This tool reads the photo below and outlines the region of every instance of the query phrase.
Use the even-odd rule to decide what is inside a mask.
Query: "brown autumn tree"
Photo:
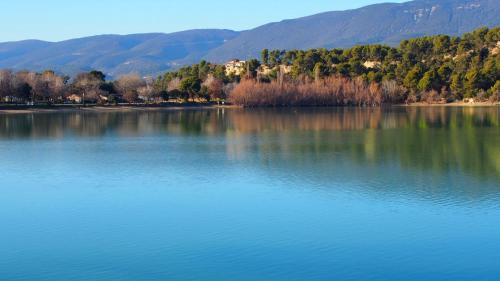
[[[53,71],[47,70],[42,73],[39,77],[41,81],[42,93],[44,99],[52,101],[52,102],[57,101],[61,101],[65,92],[66,92],[67,88],[66,81],[67,83],[67,78],[55,74]]]
[[[93,71],[86,73],[81,73],[76,76],[71,86],[72,92],[71,90],[70,94],[76,94],[82,97],[82,101],[84,102],[89,100],[98,101],[101,95],[106,93],[102,88],[105,83],[104,75],[100,72]]]
[[[137,75],[130,74],[132,75],[125,75],[121,77],[115,82],[115,86],[118,92],[118,93],[122,95],[123,99],[130,103],[137,102],[139,95],[139,89],[147,86],[145,81]]]
[[[213,75],[209,75],[203,84],[203,86],[207,87],[209,99],[219,101],[225,98],[224,91],[223,92],[224,85],[223,81],[220,79],[215,78]]]
[[[14,74],[9,70],[0,70],[0,99],[4,99],[5,98],[13,95],[13,88]]]

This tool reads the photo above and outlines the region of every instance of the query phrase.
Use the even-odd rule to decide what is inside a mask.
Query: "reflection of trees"
[[[387,164],[396,163],[407,168],[440,172],[452,170],[459,170],[475,176],[500,179],[500,135],[499,112],[498,108],[437,108],[401,108],[388,111],[383,109],[350,109],[320,110],[316,112],[264,111],[234,113],[232,120],[236,132],[231,136],[239,139],[229,151],[240,157],[250,149],[259,151],[276,162],[298,162],[302,165],[317,165],[319,161],[329,162],[339,153],[349,156],[349,160],[361,164]],[[253,143],[240,136],[248,134],[254,135],[259,141]],[[241,144],[246,140],[250,143]]]
[[[194,110],[178,111],[152,111],[114,112],[98,113],[94,112],[62,113],[19,114],[7,115],[0,115],[0,138],[6,139],[17,138],[59,138],[71,136],[92,137],[101,137],[114,134],[125,136],[139,136],[158,133],[168,133],[186,135],[213,134],[218,130],[214,126],[219,126],[223,123],[217,111],[207,110],[202,111]]]
[[[434,107],[430,108],[403,108],[385,109],[381,108],[285,109],[234,109],[110,112],[102,113],[92,112],[0,115],[0,139],[24,139],[78,137],[135,136],[166,134],[184,136],[213,136],[225,140],[226,152],[230,158],[241,159],[255,152],[270,161],[288,161],[292,163],[314,165],[319,161],[329,162],[338,153],[349,157],[350,161],[361,164],[373,164],[396,163],[403,167],[421,170],[444,171],[456,169],[478,177],[499,177],[500,173],[500,114],[498,108],[455,108]]]

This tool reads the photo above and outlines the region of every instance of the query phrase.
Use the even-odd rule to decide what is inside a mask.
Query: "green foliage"
[[[403,84],[407,89],[414,91],[416,91],[423,72],[421,65],[417,65],[411,69],[408,73],[404,79]]]
[[[496,81],[495,85],[489,90],[489,93],[490,95],[497,94],[497,95],[500,94],[500,81]]]
[[[187,93],[189,97],[193,98],[194,96],[198,94],[201,89],[201,80],[198,78],[194,76],[190,76],[190,77],[183,79],[180,84],[180,89],[183,93]],[[182,96],[185,100],[187,96],[185,95],[184,95]]]
[[[268,65],[271,67],[275,67],[281,64],[285,53],[285,51],[281,50],[274,50],[270,52]]]
[[[94,78],[103,82],[105,82],[105,78],[106,76],[103,72],[94,70],[89,72],[90,76],[94,77]]]
[[[464,78],[462,74],[458,73],[454,73],[451,77],[451,82],[450,87],[452,91],[452,92],[457,99],[459,99],[463,97],[464,89],[464,84],[463,82]]]
[[[328,75],[328,70],[324,63],[319,62],[315,64],[314,71],[314,76],[316,80],[318,80]]]
[[[249,78],[254,78],[257,76],[257,72],[261,64],[257,59],[251,59],[246,63],[244,72],[243,72],[246,77]]]
[[[382,73],[378,72],[370,71],[367,75],[368,81],[371,82],[375,82],[379,83],[383,80],[383,76]]]
[[[432,70],[427,71],[419,82],[418,85],[418,89],[423,92],[433,90],[439,90],[441,87],[441,85],[437,71],[434,69],[430,69]]]
[[[262,49],[261,56],[261,62],[266,65],[269,65],[269,51],[268,49],[264,49],[263,51]]]
[[[500,73],[500,51],[497,44],[500,40],[500,26],[491,29],[482,28],[459,37],[453,37],[442,35],[421,37],[402,41],[398,49],[381,45],[370,45],[356,46],[349,49],[342,49],[276,50],[264,49],[261,53],[261,60],[249,60],[239,76],[225,74],[225,66],[212,64],[203,61],[196,65],[182,68],[177,71],[164,74],[155,81],[155,88],[168,92],[168,83],[176,78],[181,79],[185,89],[179,91],[190,92],[190,96],[196,95],[203,96],[205,91],[200,87],[191,87],[193,80],[201,83],[211,76],[221,81],[225,84],[239,82],[241,78],[258,79],[264,83],[284,78],[280,72],[283,67],[290,67],[290,72],[287,72],[288,79],[296,80],[311,79],[315,80],[333,76],[342,76],[352,78],[360,77],[369,82],[395,81],[397,85],[418,96],[418,92],[435,91],[444,96],[450,96],[450,91],[455,99],[466,97],[474,97],[480,93],[496,91]],[[262,64],[271,69],[264,75],[258,75]]]
[[[293,85],[339,79],[348,86],[348,81],[359,81],[371,86],[371,92],[382,89],[386,92],[392,88],[392,101],[411,101],[420,97],[428,100],[441,99],[452,100],[467,97],[495,100],[500,100],[500,27],[489,28],[481,28],[457,38],[443,35],[421,37],[402,41],[398,48],[380,45],[361,45],[346,49],[331,49],[319,48],[307,50],[272,50],[264,49],[261,53],[261,60],[250,59],[242,66],[234,65],[239,71],[226,74],[226,66],[205,61],[166,73],[154,79],[144,79],[137,76],[122,77],[116,81],[106,81],[106,76],[103,72],[95,70],[79,74],[72,78],[57,75],[54,71],[46,70],[40,73],[24,71],[14,73],[8,70],[0,71],[0,97],[4,100],[58,102],[75,95],[82,97],[84,101],[113,103],[124,100],[135,102],[141,99],[146,102],[166,101],[170,98],[200,100],[214,100],[219,102],[226,98],[239,81],[251,80],[255,82],[283,86],[284,82]],[[314,83],[319,88],[322,83]]]

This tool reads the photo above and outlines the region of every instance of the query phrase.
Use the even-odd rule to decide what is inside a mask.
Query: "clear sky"
[[[123,34],[157,32],[172,32],[198,28],[224,28],[236,30],[242,30],[252,28],[269,22],[309,15],[326,11],[350,9],[381,2],[405,2],[401,0],[252,0],[97,0],[20,0],[14,1],[2,0],[0,11],[0,42],[28,39],[38,39],[54,41],[99,34]]]

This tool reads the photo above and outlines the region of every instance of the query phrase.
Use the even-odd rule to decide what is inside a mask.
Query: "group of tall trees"
[[[156,79],[141,78],[137,75],[124,75],[113,81],[107,81],[105,74],[99,71],[94,71],[79,73],[73,78],[58,75],[52,71],[48,70],[41,73],[25,71],[15,72],[8,70],[0,70],[0,101],[11,103],[22,103],[26,102],[41,103],[59,103],[77,100],[81,103],[109,103],[126,102],[130,103],[139,102],[154,103],[163,102],[173,99],[181,101],[223,101],[230,87],[229,82],[239,80],[235,77],[226,77],[224,66],[202,62],[199,64],[183,68],[175,72],[169,72]]]
[[[14,73],[9,70],[0,70],[0,98],[4,98],[8,101],[20,101],[40,99],[50,99],[60,95],[62,96],[67,84],[69,78],[56,75],[53,71],[45,71],[41,73],[22,71],[23,72]]]
[[[263,49],[260,60],[254,59],[247,61],[240,76],[225,75],[223,66],[210,64],[204,61],[199,64],[161,75],[156,81],[166,91],[179,90],[184,93],[188,92],[193,96],[204,96],[207,90],[201,86],[189,87],[189,91],[178,86],[182,84],[203,85],[207,79],[227,85],[226,89],[232,90],[240,80],[250,80],[256,83],[301,84],[317,81],[326,81],[332,77],[364,81],[367,88],[373,83],[386,88],[391,92],[397,89],[399,96],[390,101],[414,101],[425,100],[433,102],[459,100],[466,98],[475,98],[480,100],[491,99],[496,100],[500,99],[500,26],[492,29],[481,28],[460,37],[453,37],[442,35],[422,37],[403,41],[398,48],[381,45],[371,45],[357,46],[347,49],[273,50]],[[230,91],[223,91],[223,95],[229,95]],[[248,89],[249,83],[244,86]]]
[[[482,28],[470,33],[465,34],[461,37],[453,37],[442,35],[417,38],[403,41],[399,48],[377,45],[358,46],[348,49],[321,49],[281,51],[262,50],[261,59],[264,64],[279,71],[275,66],[282,65],[291,66],[290,75],[293,79],[317,79],[335,75],[353,78],[360,77],[369,82],[395,81],[400,85],[404,87],[408,95],[421,96],[430,91],[434,91],[449,99],[461,99],[465,97],[476,97],[483,98],[499,92],[500,86],[499,80],[500,76],[500,26],[492,29]],[[277,77],[274,72],[272,76]]]
[[[324,101],[333,92],[337,93],[336,100],[346,93],[346,85],[354,85],[366,92],[366,96],[374,96],[374,92],[384,92],[387,99],[381,98],[376,100],[394,102],[428,100],[433,101],[449,101],[469,98],[500,100],[500,26],[492,29],[481,28],[460,37],[452,37],[444,35],[423,37],[402,41],[398,48],[381,45],[371,45],[357,46],[347,49],[275,50],[266,49],[262,51],[260,60],[254,59],[247,61],[240,74],[226,73],[225,66],[202,61],[197,64],[166,73],[154,79],[144,79],[136,75],[126,75],[114,81],[107,81],[103,72],[93,71],[79,74],[72,78],[58,75],[52,71],[45,71],[41,73],[24,71],[15,73],[8,70],[0,70],[0,99],[9,102],[65,102],[71,96],[78,95],[83,101],[112,103],[119,102],[162,102],[171,99],[202,102],[226,100],[236,88],[240,99],[245,100],[244,89],[260,90],[249,83],[273,84],[271,93],[280,93],[281,89],[295,89],[294,93],[303,92],[307,89],[320,89]],[[313,99],[315,92],[307,93],[308,99]],[[294,95],[292,93],[281,93],[283,98]],[[344,104],[339,101],[331,102],[327,104]],[[240,81],[246,81],[243,88]],[[335,85],[336,89],[331,89],[330,85]],[[354,84],[348,82],[356,80]]]
[[[114,81],[106,81],[106,75],[99,71],[92,71],[78,74],[72,79],[67,76],[62,76],[58,75],[52,71],[48,70],[41,73],[25,71],[15,72],[8,70],[0,70],[0,97],[4,102],[17,103],[31,102],[36,103],[60,103],[68,101],[75,101],[74,96],[82,103],[88,102],[93,103],[115,103],[120,101],[133,103],[140,100],[147,101],[153,101],[159,98],[153,90],[153,81],[148,81],[136,75],[125,75]]]
[[[172,98],[180,99],[185,101],[189,100],[208,101],[220,101],[225,99],[227,94],[230,92],[231,84],[239,81],[240,77],[232,75],[227,76],[225,72],[225,66],[210,63],[202,60],[199,64],[185,67],[173,72],[168,72],[156,79],[154,83],[154,91],[161,93]]]

